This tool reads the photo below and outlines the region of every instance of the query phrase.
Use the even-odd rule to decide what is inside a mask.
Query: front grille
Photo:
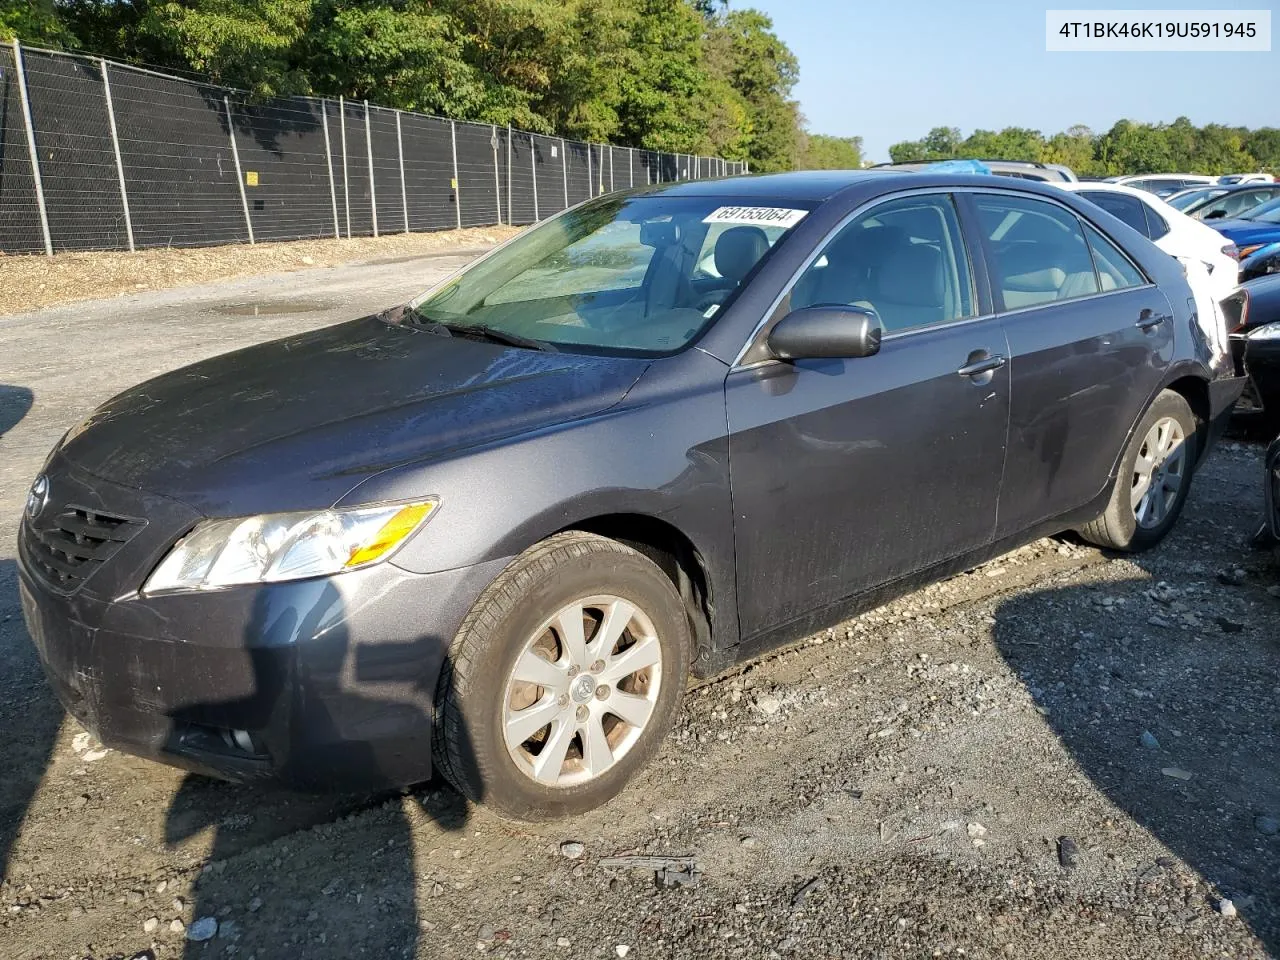
[[[65,593],[73,592],[125,544],[141,530],[146,522],[68,505],[53,517],[23,522],[23,533],[29,565],[53,588]]]

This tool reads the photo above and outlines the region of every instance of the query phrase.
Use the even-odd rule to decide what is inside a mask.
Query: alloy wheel
[[[662,681],[662,644],[650,619],[638,606],[620,597],[599,594],[569,603],[552,615],[528,639],[517,658],[506,685],[503,706],[503,736],[509,753],[522,773],[547,786],[569,787],[595,779],[613,767],[639,740],[652,717]]]
[[[1164,417],[1157,421],[1146,434],[1134,465],[1131,492],[1131,504],[1137,524],[1146,529],[1157,527],[1165,520],[1175,503],[1186,478],[1186,438],[1181,424],[1173,417]]]

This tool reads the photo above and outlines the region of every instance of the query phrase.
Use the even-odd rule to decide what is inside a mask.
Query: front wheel
[[[1173,391],[1165,390],[1158,395],[1139,423],[1122,458],[1110,501],[1102,515],[1078,531],[1083,538],[1101,547],[1128,552],[1137,552],[1151,548],[1160,542],[1174,526],[1188,494],[1196,460],[1197,424],[1194,414],[1184,398]]]
[[[524,552],[486,589],[459,629],[437,691],[434,754],[439,771],[467,797],[515,820],[545,820],[587,811],[611,799],[656,750],[669,729],[686,682],[692,635],[682,599],[659,566],[632,548],[598,535],[570,531],[550,538]]]

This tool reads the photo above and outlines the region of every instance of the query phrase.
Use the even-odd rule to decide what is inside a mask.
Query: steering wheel
[[[713,306],[720,305],[732,290],[732,287],[726,287],[712,290],[702,296],[695,304],[695,309],[700,312],[705,312]]]

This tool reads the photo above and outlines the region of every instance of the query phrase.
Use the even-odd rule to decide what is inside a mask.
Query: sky
[[[800,59],[800,79],[794,91],[812,132],[864,138],[864,155],[871,161],[887,160],[891,143],[923,137],[934,126],[955,126],[966,136],[976,128],[1029,127],[1050,135],[1080,122],[1101,133],[1121,118],[1150,122],[1171,122],[1182,114],[1198,125],[1214,122],[1252,127],[1280,125],[1275,92],[1280,80],[1280,43],[1273,23],[1272,53],[1052,53],[1045,51],[1045,10],[1100,6],[1066,2],[1032,3],[1001,0],[980,3],[940,0],[734,0],[732,8],[755,7],[772,16],[776,31]],[[1157,0],[1144,5],[1151,9],[1266,9],[1273,0],[1188,4]],[[1114,9],[1143,6],[1133,0],[1113,0]]]

